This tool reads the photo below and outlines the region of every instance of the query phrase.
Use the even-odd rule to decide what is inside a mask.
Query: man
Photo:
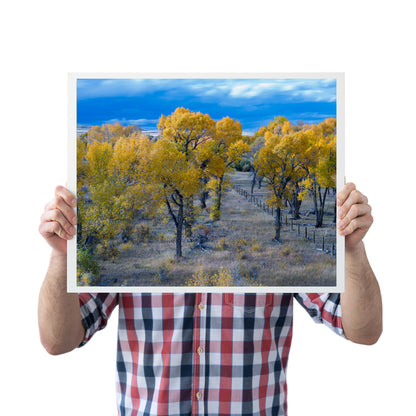
[[[66,243],[75,233],[76,218],[73,208],[77,205],[74,196],[64,187],[56,187],[54,199],[45,207],[39,230],[52,248],[50,265],[40,292],[39,303],[39,325],[42,344],[51,355],[64,353],[86,343],[96,331],[103,328],[115,306],[120,305],[117,366],[118,382],[117,394],[119,415],[286,415],[286,369],[292,334],[293,296],[299,301],[316,322],[324,323],[337,333],[354,342],[365,344],[375,344],[382,331],[382,305],[379,287],[365,254],[363,239],[372,223],[371,209],[365,196],[349,182],[337,195],[339,233],[345,236],[346,273],[344,294],[215,294],[204,293],[184,294],[75,294],[66,292]]]

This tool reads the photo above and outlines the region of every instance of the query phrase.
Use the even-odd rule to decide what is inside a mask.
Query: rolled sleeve
[[[345,338],[342,326],[342,314],[340,298],[340,293],[299,293],[294,295],[297,300],[308,313],[315,322],[318,323],[324,324],[339,335]]]
[[[115,307],[118,303],[118,294],[114,293],[97,294],[87,293],[81,293],[79,296],[80,307],[82,323],[85,329],[85,336],[79,347],[81,347],[89,341],[95,333],[105,327],[110,316]]]

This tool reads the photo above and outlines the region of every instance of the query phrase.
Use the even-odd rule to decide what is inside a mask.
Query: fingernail
[[[76,206],[77,201],[76,198],[73,198],[70,203],[72,204],[70,205]]]

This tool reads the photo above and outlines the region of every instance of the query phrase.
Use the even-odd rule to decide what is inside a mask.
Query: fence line
[[[322,236],[318,236],[315,228],[312,233],[312,234],[308,232],[308,227],[311,227],[311,225],[297,223],[297,229],[295,230],[293,217],[290,220],[290,231],[296,232],[298,236],[314,244],[316,249],[332,255],[332,256],[336,257],[336,237],[334,238]],[[233,184],[232,187],[237,193],[245,198],[248,202],[253,204],[259,208],[264,212],[269,214],[274,217],[276,211],[262,200],[261,198],[256,197],[247,191],[241,186]],[[283,214],[281,209],[281,226],[289,227],[288,216],[286,215],[283,222]]]

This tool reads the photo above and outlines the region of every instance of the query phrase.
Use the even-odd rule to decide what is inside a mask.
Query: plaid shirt
[[[237,294],[229,293],[161,294],[80,294],[82,321],[87,334],[81,345],[85,344],[97,330],[104,328],[115,306],[119,304],[119,317],[117,367],[117,401],[120,415],[258,415],[287,415],[287,389],[286,380],[287,362],[292,336],[293,296],[297,299],[315,321],[325,324],[342,336],[340,294]]]

